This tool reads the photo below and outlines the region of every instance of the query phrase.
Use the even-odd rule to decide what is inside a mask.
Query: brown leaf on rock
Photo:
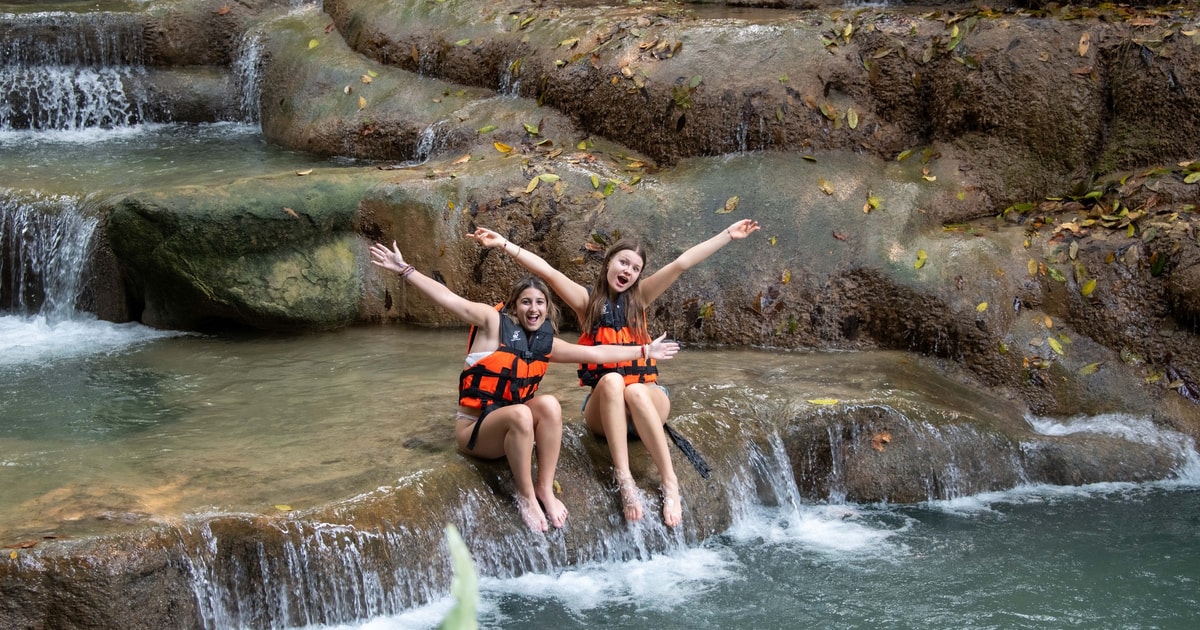
[[[892,438],[889,432],[884,431],[874,434],[871,439],[871,445],[874,450],[881,452],[886,444],[889,444]]]

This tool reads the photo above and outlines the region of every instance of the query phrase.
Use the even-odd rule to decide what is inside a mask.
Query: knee
[[[615,372],[611,372],[602,376],[594,387],[594,391],[602,391],[606,393],[616,393],[621,391],[625,386],[623,375]]]
[[[532,435],[534,428],[534,415],[531,409],[526,405],[513,405],[511,416],[509,423],[509,431],[514,433]]]
[[[527,403],[532,415],[534,423],[539,425],[547,422],[561,424],[562,412],[561,404],[554,396],[546,395],[539,395]]]
[[[651,403],[650,392],[649,388],[646,384],[640,383],[634,383],[625,387],[624,392],[624,398],[627,404],[633,406],[637,406]]]

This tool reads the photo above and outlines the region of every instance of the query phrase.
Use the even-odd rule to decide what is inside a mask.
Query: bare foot
[[[639,491],[631,475],[627,473],[623,475],[618,473],[616,477],[620,492],[624,511],[624,516],[627,521],[640,521],[643,515],[641,499]]]
[[[662,488],[663,496],[663,505],[662,509],[664,524],[670,527],[678,526],[681,522],[682,518],[682,510],[679,492],[677,484],[663,484]]]
[[[552,491],[546,492],[538,492],[537,495],[545,514],[551,525],[557,528],[562,528],[566,524],[568,513],[566,506],[557,498]]]
[[[546,532],[549,527],[544,513],[538,503],[536,498],[529,498],[518,495],[516,498],[520,514],[526,525],[534,532]]]

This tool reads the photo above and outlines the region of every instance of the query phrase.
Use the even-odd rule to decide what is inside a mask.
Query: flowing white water
[[[650,557],[627,561],[592,563],[572,569],[481,580],[480,627],[749,628],[837,627],[942,628],[1036,628],[1076,626],[1186,628],[1200,600],[1200,546],[1195,543],[1194,524],[1200,521],[1200,477],[1190,460],[1175,479],[1147,484],[1104,483],[1078,487],[1026,485],[1009,490],[908,506],[811,503],[786,494],[794,487],[780,474],[772,488],[786,499],[777,506],[742,504],[737,521],[727,532],[696,547],[677,547]],[[435,629],[454,603],[449,597],[402,614],[379,616],[358,623],[307,627],[340,630]],[[1175,445],[1196,460],[1189,441],[1147,423],[1132,432],[1139,441]],[[1070,431],[1125,432],[1120,421],[1105,417],[1075,419]],[[789,469],[775,451],[757,456],[755,466]]]

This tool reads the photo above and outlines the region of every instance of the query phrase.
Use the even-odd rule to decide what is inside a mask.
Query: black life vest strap
[[[668,424],[664,424],[664,429],[668,435],[697,471],[703,479],[708,479],[711,473],[711,469],[698,451],[696,451],[692,444],[672,427]]]

